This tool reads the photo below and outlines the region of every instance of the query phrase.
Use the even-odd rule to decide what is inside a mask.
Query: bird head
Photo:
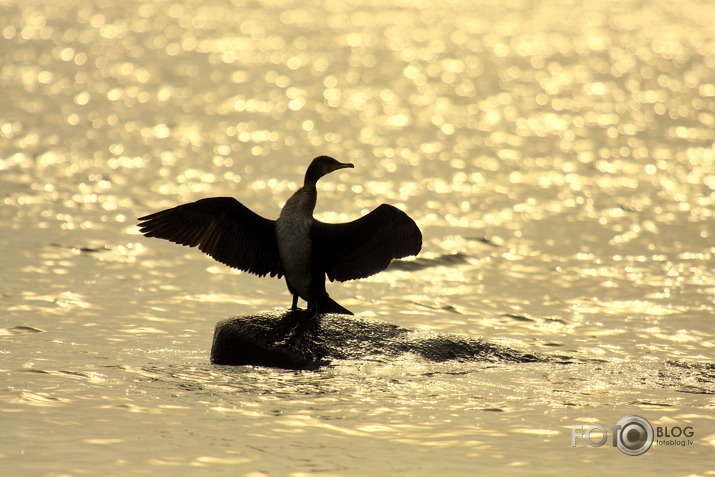
[[[306,172],[305,179],[305,183],[313,182],[314,184],[319,179],[325,175],[336,170],[344,168],[352,168],[355,166],[350,163],[342,163],[331,157],[327,156],[320,156],[313,159]]]

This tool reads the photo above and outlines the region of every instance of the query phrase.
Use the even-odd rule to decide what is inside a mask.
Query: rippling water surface
[[[0,18],[0,227],[0,424],[0,462],[4,475],[389,475],[566,474],[577,468],[647,475],[712,474],[715,442],[715,326],[715,250],[713,216],[715,201],[715,6],[709,1],[376,2],[67,1],[5,1]],[[270,219],[298,186],[310,158],[326,153],[357,167],[325,177],[319,184],[318,216],[325,221],[348,221],[386,201],[406,210],[424,231],[422,254],[368,280],[328,285],[332,297],[358,314],[413,328],[482,337],[526,352],[571,357],[571,364],[430,363],[413,356],[340,362],[313,373],[209,365],[212,325],[227,316],[273,310],[291,303],[283,282],[237,273],[192,250],[138,235],[135,217],[201,197],[231,195]],[[571,446],[571,425],[612,425],[628,414],[642,415],[657,427],[693,427],[692,446],[655,445],[641,457],[628,457],[611,447]]]

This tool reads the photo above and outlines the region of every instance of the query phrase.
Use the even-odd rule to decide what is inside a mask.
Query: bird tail
[[[326,293],[321,297],[318,303],[318,313],[333,313],[349,315],[353,315],[353,313],[342,306],[336,302]]]

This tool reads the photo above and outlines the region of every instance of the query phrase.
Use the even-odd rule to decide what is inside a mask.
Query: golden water
[[[532,1],[362,2],[78,1],[5,1],[0,8],[0,228],[0,465],[3,475],[450,475],[559,475],[581,470],[649,475],[713,474],[715,305],[715,73],[715,5],[707,1]],[[346,222],[386,201],[407,210],[424,232],[424,249],[416,261],[362,281],[327,285],[332,297],[357,313],[408,327],[483,337],[524,351],[574,357],[574,365],[429,363],[413,357],[335,363],[322,371],[306,373],[212,366],[207,362],[213,324],[222,318],[290,305],[284,283],[234,272],[193,250],[139,236],[135,217],[201,197],[232,195],[265,217],[275,218],[313,156],[327,154],[357,166],[320,180],[317,213],[322,220]],[[611,425],[627,414],[639,414],[659,426],[693,426],[693,446],[655,446],[641,457],[628,457],[611,447],[571,446],[571,425]]]

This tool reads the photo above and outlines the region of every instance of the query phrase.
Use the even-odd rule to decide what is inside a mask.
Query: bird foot
[[[283,324],[281,327],[285,330],[275,343],[276,345],[281,346],[289,345],[296,340],[301,338],[308,332],[316,330],[319,324],[320,314],[309,309],[304,310],[300,309],[292,310],[282,318]]]

